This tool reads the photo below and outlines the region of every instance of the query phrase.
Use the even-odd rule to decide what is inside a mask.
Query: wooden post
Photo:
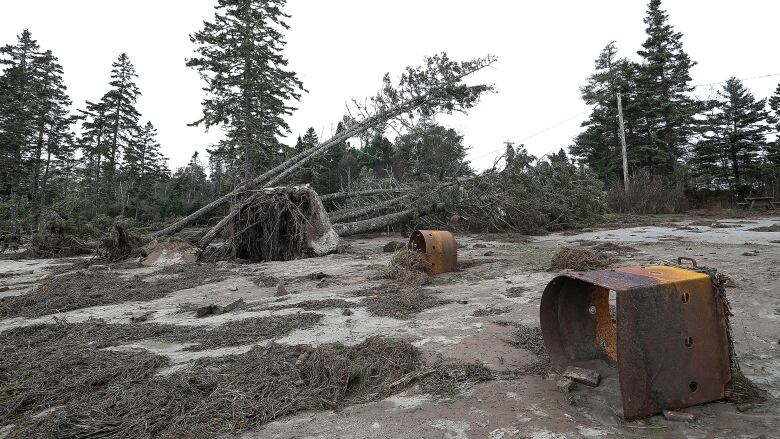
[[[620,92],[618,90],[617,95],[617,102],[619,125],[619,134],[622,150],[623,171],[624,177],[624,184],[625,190],[628,195],[629,192],[629,177],[628,172],[627,151],[625,135],[625,130],[623,114],[622,107],[622,97]]]

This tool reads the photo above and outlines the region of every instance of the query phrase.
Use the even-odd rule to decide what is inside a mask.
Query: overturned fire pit
[[[645,417],[667,410],[673,410],[724,398],[727,386],[731,379],[731,363],[726,303],[722,293],[716,289],[709,274],[694,270],[669,266],[640,266],[612,270],[566,273],[550,282],[543,293],[540,311],[540,322],[546,348],[554,367],[564,369],[568,366],[602,364],[617,366],[624,417],[630,419]]]
[[[423,254],[423,261],[426,273],[432,275],[456,271],[457,267],[457,244],[452,233],[446,231],[418,230],[411,234],[408,246],[409,250],[419,252]]]
[[[232,217],[229,227],[228,241],[232,249],[233,257],[255,262],[268,261],[284,261],[307,257],[322,256],[336,251],[339,239],[316,192],[307,185],[260,189],[258,195],[240,207],[238,213]]]

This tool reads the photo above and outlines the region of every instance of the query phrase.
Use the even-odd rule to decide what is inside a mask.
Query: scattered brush
[[[138,276],[126,279],[118,271],[95,271],[81,270],[61,275],[47,277],[29,294],[0,298],[0,317],[37,317],[101,305],[106,305],[132,301],[148,301],[163,297],[173,292],[225,279],[230,273],[208,264],[172,265],[157,271],[155,278],[147,281]]]
[[[593,270],[607,268],[614,262],[612,258],[600,251],[580,248],[564,248],[553,254],[551,261],[552,268],[561,270],[565,269],[581,271]]]
[[[732,368],[731,372],[732,377],[726,388],[725,395],[725,401],[736,404],[759,403],[765,402],[770,399],[770,395],[764,390],[759,388],[751,381],[739,370]]]
[[[422,254],[418,252],[404,248],[394,253],[391,259],[387,270],[384,275],[385,278],[394,280],[403,285],[423,285],[427,283],[429,279],[425,271],[425,265]]]
[[[368,311],[373,315],[391,317],[399,319],[405,319],[424,310],[450,303],[453,301],[440,299],[435,295],[417,287],[393,289],[386,289],[380,294],[367,297],[360,304],[366,306]]]
[[[478,363],[467,364],[459,363],[446,363],[437,365],[434,369],[419,380],[419,387],[425,392],[441,397],[449,397],[467,390],[475,384],[495,379],[493,372],[482,364]]]
[[[522,286],[518,286],[516,287],[512,287],[507,289],[507,290],[504,294],[506,297],[515,298],[521,297],[530,290],[526,287]]]
[[[256,310],[270,310],[274,311],[278,310],[298,308],[308,311],[337,308],[348,308],[355,305],[355,303],[342,299],[330,298],[332,299],[314,300],[308,300],[295,303],[292,303],[267,307],[256,308]]]
[[[487,307],[474,311],[472,314],[473,317],[481,317],[497,315],[504,314],[510,312],[509,307]]]
[[[77,238],[66,231],[66,221],[59,213],[49,210],[42,213],[39,220],[37,232],[32,236],[29,248],[24,252],[22,257],[27,258],[54,258],[76,256],[93,253],[96,247],[90,243]]]
[[[635,248],[627,245],[619,244],[611,242],[604,242],[592,246],[592,249],[598,252],[608,252],[623,255],[636,253],[639,251]]]
[[[180,437],[203,438],[255,428],[280,417],[306,410],[335,409],[351,403],[362,403],[381,399],[402,389],[399,384],[407,383],[423,367],[420,352],[407,341],[373,338],[355,346],[327,344],[316,347],[272,345],[254,348],[245,354],[197,360],[191,369],[164,376],[156,375],[160,368],[170,365],[166,358],[142,352],[121,352],[100,350],[69,338],[67,325],[44,338],[34,337],[32,344],[24,337],[5,334],[4,359],[0,360],[5,384],[0,391],[0,424],[15,424],[10,433],[12,437],[63,437],[76,438],[99,437]],[[49,408],[56,408],[43,416],[34,416]]]
[[[549,374],[552,368],[549,356],[547,355],[540,327],[530,327],[515,322],[499,321],[494,323],[504,326],[511,326],[515,328],[512,333],[511,338],[504,341],[512,346],[526,350],[531,352],[538,357],[537,361],[520,368],[511,373],[515,375],[534,375],[545,376]]]
[[[748,230],[748,231],[761,232],[780,232],[780,224],[773,224],[773,225],[754,228]]]

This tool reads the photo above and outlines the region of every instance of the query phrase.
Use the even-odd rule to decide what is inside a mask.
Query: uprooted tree
[[[314,158],[324,153],[331,147],[370,130],[390,126],[407,127],[417,118],[429,118],[436,114],[464,112],[476,105],[483,94],[493,90],[492,86],[483,84],[469,85],[464,83],[465,78],[493,64],[496,59],[491,56],[460,62],[452,60],[443,53],[427,58],[423,66],[407,68],[396,83],[392,81],[389,74],[384,76],[382,89],[374,96],[361,105],[355,101],[354,115],[350,115],[346,128],[330,139],[307,149],[284,161],[241,185],[195,212],[163,229],[148,235],[147,239],[152,240],[175,234],[226,203],[231,202],[232,206],[228,213],[204,234],[197,244],[201,248],[205,248],[232,224],[231,238],[234,242],[241,237],[235,234],[257,233],[257,229],[249,227],[267,214],[259,214],[258,209],[274,209],[273,205],[269,204],[268,189],[280,183]],[[388,200],[384,205],[356,212],[341,212],[337,218],[344,222],[336,224],[334,229],[342,235],[360,233],[381,229],[387,226],[436,209],[439,205],[415,206],[402,188],[380,189],[392,193],[399,191],[401,200]],[[399,212],[384,215],[383,208],[404,204],[408,207]],[[383,213],[376,217],[354,221],[373,212]],[[240,222],[237,218],[248,212],[253,212]],[[264,253],[258,249],[254,249],[257,254]],[[286,210],[291,207],[285,203]],[[331,199],[341,196],[333,195]]]

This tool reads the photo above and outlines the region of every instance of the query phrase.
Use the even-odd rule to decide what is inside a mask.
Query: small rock
[[[460,304],[465,305],[469,303],[468,300],[458,300],[457,303]]]
[[[236,286],[231,286],[229,289],[229,290],[234,292],[238,290],[238,287]]]
[[[308,359],[311,353],[311,351],[307,350],[300,355],[296,361],[296,365],[300,365]]]
[[[478,243],[473,245],[473,248],[487,248],[487,245],[482,243]]]
[[[289,294],[283,283],[279,283],[277,286],[277,290],[276,291],[275,296],[284,296]]]
[[[564,373],[563,376],[577,382],[588,385],[594,387],[598,386],[600,377],[599,373],[597,371],[574,366],[569,366]]]
[[[483,254],[483,256],[491,256],[495,254],[495,252],[493,251],[488,251]]]
[[[755,404],[751,403],[744,403],[736,406],[737,410],[740,412],[745,412],[750,410],[754,408],[755,406]]]
[[[3,292],[11,290],[9,289],[11,288],[7,286],[4,286],[0,287],[0,292]]]
[[[689,413],[678,411],[663,410],[663,414],[666,419],[670,421],[687,422],[691,422],[696,419],[695,415]]]
[[[323,272],[313,272],[315,273],[310,273],[308,277],[313,280],[320,280],[324,279],[329,276]]]
[[[383,252],[388,253],[395,252],[402,249],[406,247],[406,244],[403,243],[398,241],[391,241],[389,242],[383,246]]]
[[[97,271],[106,269],[106,265],[96,264],[92,265],[91,264],[88,268],[89,271]]]
[[[233,311],[240,308],[245,305],[245,303],[243,299],[239,299],[227,305],[221,309],[221,313],[225,313]]]
[[[212,305],[208,305],[195,309],[195,318],[201,318],[216,314],[222,314],[222,311],[221,307],[215,304],[210,304]]]
[[[353,311],[352,310],[348,308],[344,308],[342,314],[344,316],[349,316],[353,315]]]
[[[153,311],[145,311],[147,312],[142,312],[133,314],[130,319],[132,323],[135,323],[147,321],[154,313]]]
[[[557,382],[557,387],[560,392],[564,393],[568,393],[574,390],[576,383],[570,379],[566,377],[561,377]]]

